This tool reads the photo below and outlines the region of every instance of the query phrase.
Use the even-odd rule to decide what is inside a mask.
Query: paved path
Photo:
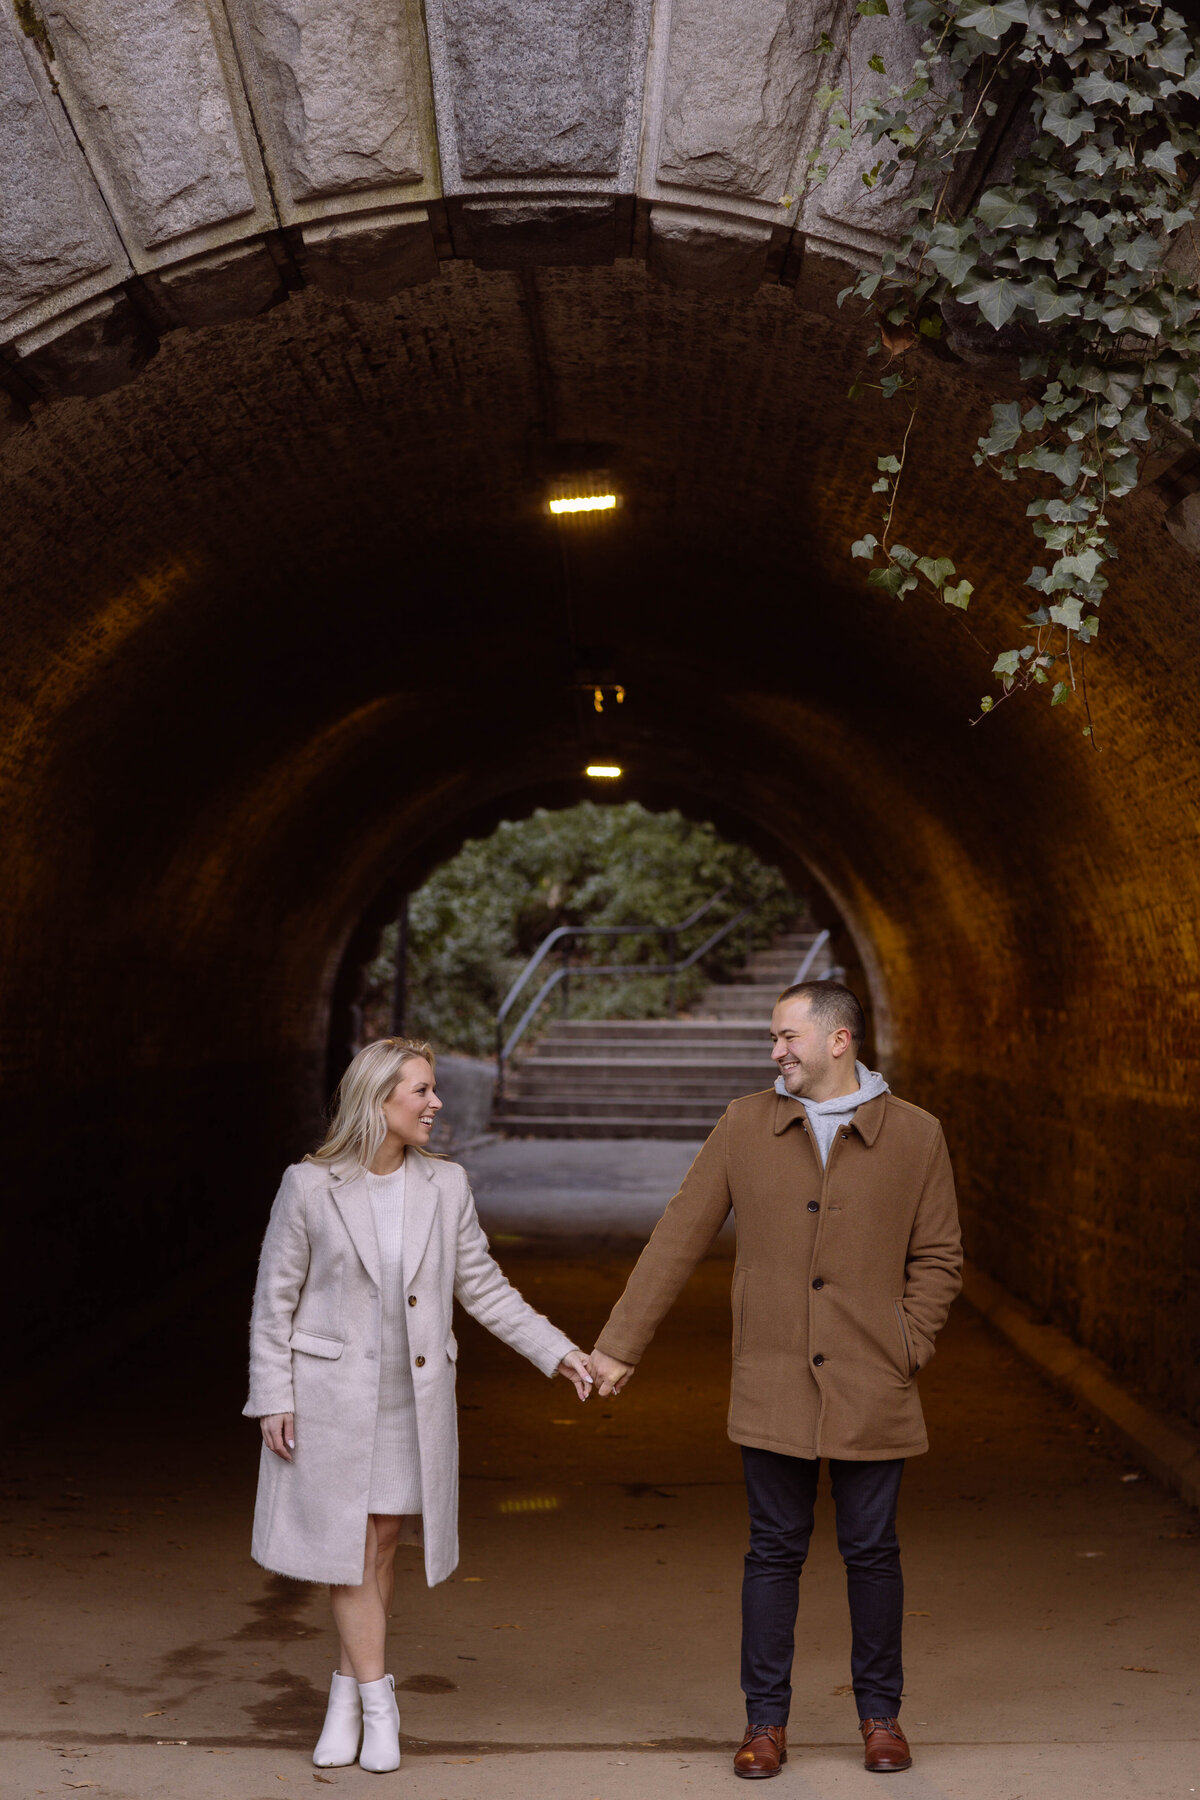
[[[722,1433],[728,1369],[728,1262],[703,1264],[622,1401],[580,1408],[564,1382],[548,1383],[468,1321],[461,1331],[463,1561],[454,1579],[431,1593],[412,1551],[401,1552],[393,1664],[402,1691],[406,1766],[393,1778],[342,1769],[317,1779],[308,1760],[332,1658],[324,1591],[263,1575],[246,1555],[256,1447],[253,1426],[239,1419],[246,1298],[240,1285],[96,1387],[83,1369],[72,1402],[6,1450],[0,1624],[0,1791],[6,1800],[82,1793],[100,1800],[256,1800],[322,1792],[435,1800],[710,1800],[739,1793],[727,1763],[738,1730],[737,1613],[744,1520],[736,1454]],[[1200,1545],[1195,1515],[1131,1472],[965,1309],[956,1313],[923,1386],[936,1447],[908,1470],[902,1508],[908,1614],[906,1717],[919,1760],[896,1784],[897,1800],[1165,1800],[1200,1790],[1195,1627]],[[844,1591],[825,1504],[803,1588],[791,1759],[775,1793],[783,1800],[857,1800],[879,1791],[860,1766],[848,1680]],[[620,1287],[630,1255],[550,1253],[544,1239],[501,1247],[513,1276],[537,1304],[588,1343]],[[472,1171],[493,1223],[534,1223],[537,1169],[525,1163],[525,1210],[497,1204],[531,1146],[494,1146]],[[555,1145],[545,1191],[581,1193],[603,1164],[593,1145]],[[675,1170],[659,1159],[679,1146],[651,1145],[644,1190]],[[633,1179],[611,1217],[628,1221]]]

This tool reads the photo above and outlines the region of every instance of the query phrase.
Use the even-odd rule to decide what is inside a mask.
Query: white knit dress
[[[393,1175],[366,1175],[379,1250],[382,1289],[381,1314],[380,1385],[368,1503],[371,1514],[420,1514],[422,1505],[415,1402],[406,1318],[407,1308],[402,1259],[406,1172],[404,1163]]]

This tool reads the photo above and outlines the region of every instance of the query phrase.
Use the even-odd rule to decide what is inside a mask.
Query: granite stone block
[[[111,268],[117,280],[128,272],[128,265],[85,164],[74,145],[64,116],[58,129],[50,108],[57,106],[47,82],[38,83],[8,21],[0,17],[0,319],[11,318],[33,304]]]
[[[820,60],[808,54],[821,31],[829,28],[835,8],[825,0],[743,0],[734,8],[724,0],[672,0],[658,180],[726,195],[774,202],[786,191],[796,161],[813,95],[824,74]]]
[[[420,181],[425,173],[415,79],[404,0],[385,0],[373,6],[351,6],[344,0],[236,0],[241,43],[251,51],[268,113],[269,157],[294,199],[306,200]]]
[[[50,0],[44,15],[65,80],[64,94],[93,165],[121,223],[141,245],[152,250],[188,233],[254,212],[256,203],[208,10],[203,0]]]
[[[600,8],[584,0],[448,0],[444,7],[445,34],[452,73],[454,119],[462,176],[472,179],[507,176],[613,175],[619,165],[635,7],[632,0],[610,0]]]

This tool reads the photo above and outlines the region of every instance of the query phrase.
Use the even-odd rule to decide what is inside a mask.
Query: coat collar
[[[863,1103],[856,1112],[852,1122],[853,1128],[868,1147],[873,1145],[882,1127],[886,1108],[887,1094],[883,1093]],[[807,1121],[803,1106],[798,1101],[775,1094],[776,1101],[773,1131],[775,1135],[780,1135],[793,1123],[800,1122],[807,1127]]]
[[[378,1289],[381,1285],[381,1269],[376,1232],[365,1175],[357,1170],[335,1167],[332,1171],[333,1179],[331,1189],[333,1198],[360,1259],[368,1275]]]
[[[414,1151],[405,1155],[404,1274],[406,1282],[413,1278],[424,1254],[437,1210],[438,1188],[436,1172],[440,1166],[437,1160]],[[370,1196],[365,1176],[353,1163],[342,1163],[331,1166],[331,1191],[336,1205],[366,1272],[377,1288],[381,1287],[381,1266]]]

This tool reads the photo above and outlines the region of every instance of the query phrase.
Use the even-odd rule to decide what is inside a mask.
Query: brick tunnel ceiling
[[[572,540],[577,644],[610,646],[630,699],[612,721],[633,794],[718,818],[791,871],[813,866],[846,916],[873,979],[880,1038],[897,1076],[957,1129],[974,1246],[996,1272],[1146,1379],[1156,1341],[1179,1369],[1188,1327],[1169,1303],[1128,1352],[1116,1291],[1127,1250],[1154,1287],[1172,1246],[1148,1247],[1118,1205],[1121,1157],[1147,1171],[1128,1134],[1106,1147],[1103,1130],[1132,1098],[1169,1133],[1173,1190],[1186,1211],[1196,1148],[1179,1135],[1197,1002],[1194,921],[1197,639],[1194,568],[1165,532],[1154,493],[1124,507],[1115,523],[1123,559],[1092,673],[1101,756],[1045,705],[1015,704],[971,730],[993,654],[1017,640],[1020,584],[1033,558],[1023,491],[969,465],[990,397],[970,371],[929,360],[900,536],[953,558],[979,591],[967,624],[920,600],[900,605],[867,591],[847,546],[874,522],[873,457],[899,441],[900,410],[844,398],[863,348],[855,320],[770,286],[745,303],[664,288],[639,264],[536,272],[550,393],[539,392],[527,300],[518,276],[449,263],[437,280],[381,305],[332,300],[312,288],[253,322],[172,335],[135,382],[102,398],[45,405],[0,454],[5,531],[1,627],[9,693],[5,777],[10,1062],[19,1093],[99,1057],[113,1082],[164,1067],[252,1068],[313,1083],[337,963],[355,922],[389,880],[416,879],[470,829],[539,800],[576,797],[578,766],[558,553],[533,449],[539,429],[603,446],[628,504],[607,526]],[[989,1209],[998,1169],[1022,1166],[1018,1246]],[[1044,1144],[1018,1143],[1033,1091],[1058,1094]],[[1090,1226],[1053,1214],[1062,1181],[1094,1197]],[[1062,1098],[1068,1065],[1087,1062],[1085,1119]]]

